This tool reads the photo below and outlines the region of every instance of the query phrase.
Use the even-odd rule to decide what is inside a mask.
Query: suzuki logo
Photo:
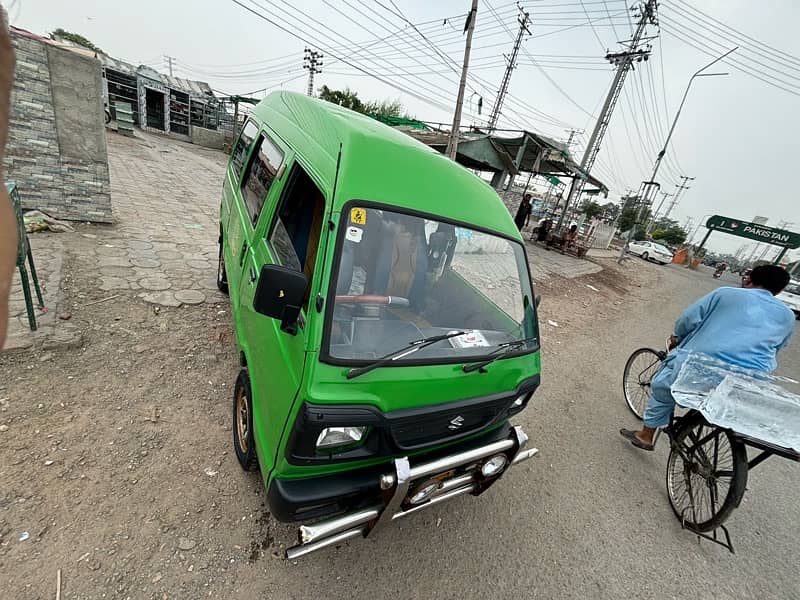
[[[459,415],[449,421],[448,429],[452,430],[456,430],[462,427],[464,422],[464,418],[460,415]]]

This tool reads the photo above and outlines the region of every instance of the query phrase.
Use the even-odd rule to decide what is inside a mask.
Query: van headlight
[[[316,449],[321,450],[343,447],[351,445],[362,441],[367,429],[366,425],[359,427],[329,427],[322,430],[319,435],[316,442]]]

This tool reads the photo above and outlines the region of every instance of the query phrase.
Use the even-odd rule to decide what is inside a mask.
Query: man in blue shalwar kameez
[[[706,354],[732,365],[769,373],[777,367],[776,353],[788,343],[795,326],[795,315],[776,297],[790,281],[789,273],[779,266],[765,265],[754,268],[743,288],[720,287],[687,308],[676,322],[672,341],[677,344],[664,361],[651,382],[651,394],[643,417],[644,427],[639,432],[623,429],[619,432],[636,447],[652,451],[655,430],[667,426],[675,404],[670,388],[690,352]]]

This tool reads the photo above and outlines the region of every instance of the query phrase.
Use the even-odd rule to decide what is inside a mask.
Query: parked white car
[[[651,260],[663,265],[672,262],[673,254],[668,248],[658,243],[647,241],[631,241],[628,246],[627,251],[633,254],[637,255],[646,260]]]
[[[797,319],[800,319],[800,281],[792,280],[782,292],[776,297],[785,303],[784,304],[794,312]]]

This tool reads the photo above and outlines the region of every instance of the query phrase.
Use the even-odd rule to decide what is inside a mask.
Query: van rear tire
[[[254,471],[258,469],[258,463],[253,428],[252,396],[249,376],[246,369],[242,369],[237,378],[234,391],[232,416],[233,420],[232,426],[234,447],[237,458],[242,469],[246,471]]]
[[[221,240],[219,244],[218,260],[217,285],[219,291],[228,296],[229,291],[227,275],[224,261],[223,244]]]

